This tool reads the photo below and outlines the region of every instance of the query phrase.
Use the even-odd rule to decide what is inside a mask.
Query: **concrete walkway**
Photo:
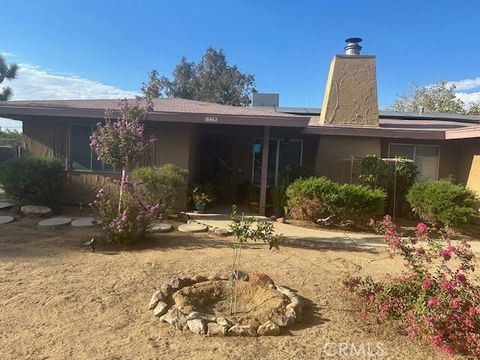
[[[375,248],[384,248],[388,246],[383,242],[382,237],[374,234],[366,234],[336,230],[316,229],[312,229],[278,222],[274,222],[275,233],[284,235],[281,243],[289,245],[318,249],[348,249],[354,251],[375,251]],[[188,213],[190,218],[209,227],[217,228],[216,227],[228,229],[231,221],[228,215],[218,213],[216,214],[204,214]],[[480,242],[476,241],[468,241],[474,253],[480,253]],[[270,221],[267,217],[257,216],[255,217]]]
[[[284,235],[281,243],[311,248],[350,248],[359,250],[363,249],[372,251],[372,247],[384,247],[386,246],[380,236],[373,234],[363,234],[350,232],[336,231],[320,229],[312,229],[278,222],[274,222],[275,233]],[[210,227],[216,228],[216,227],[228,229],[231,222],[229,216],[222,214],[204,214],[188,213],[191,219],[204,224]],[[255,217],[270,221],[268,218],[257,216]]]

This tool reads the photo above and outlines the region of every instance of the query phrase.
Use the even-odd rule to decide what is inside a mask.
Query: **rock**
[[[191,332],[195,334],[204,334],[206,333],[205,328],[205,324],[204,320],[200,318],[201,319],[197,319],[187,320],[187,325]]]
[[[233,233],[228,229],[222,228],[215,228],[214,232],[216,235],[223,236],[229,236]]]
[[[168,284],[174,291],[176,291],[184,287],[188,286],[193,285],[193,281],[189,278],[182,278],[177,277],[170,279],[170,280]]]
[[[227,327],[230,327],[234,324],[226,318],[220,317],[216,319],[216,323],[219,325]]]
[[[164,233],[169,232],[173,229],[171,224],[165,223],[155,223],[150,229],[151,232],[158,233]]]
[[[0,216],[0,225],[9,223],[10,222],[14,221],[14,218],[11,216]]]
[[[191,279],[193,283],[197,283],[204,282],[208,280],[207,277],[199,275],[196,275],[191,278]]]
[[[207,226],[206,226],[202,224],[194,223],[193,222],[191,223],[183,224],[178,226],[178,230],[182,232],[190,232],[194,233],[199,232],[204,232],[208,230]]]
[[[190,313],[189,313],[187,317],[187,321],[190,320],[201,319],[202,317],[200,313],[196,312],[192,312]]]
[[[295,320],[294,317],[286,315],[287,314],[283,315],[278,314],[273,316],[272,315],[271,321],[275,323],[277,325],[281,327],[284,327],[289,326],[293,324]]]
[[[148,305],[149,309],[150,310],[154,309],[158,302],[160,301],[164,301],[164,297],[161,291],[156,291],[152,296]]]
[[[252,337],[257,336],[257,332],[255,328],[254,328],[249,325],[235,325],[228,329],[228,335],[235,336],[241,336]]]
[[[167,312],[168,308],[168,304],[162,301],[158,301],[153,311],[154,315],[155,316],[159,317],[163,315]]]
[[[234,274],[236,274],[237,276],[236,275],[237,280],[242,281],[248,281],[249,279],[249,274],[243,271],[239,270],[235,270],[235,272],[230,276],[230,280],[232,280],[234,277]]]
[[[43,220],[42,220],[39,222],[39,226],[47,226],[52,227],[66,225],[70,224],[72,220],[71,218],[61,217],[57,217],[55,218],[51,218]]]
[[[187,323],[186,316],[180,311],[174,307],[172,307],[167,313],[160,318],[163,321],[168,323],[173,326],[179,330],[185,330],[188,328]]]
[[[212,323],[207,323],[207,336],[225,336],[227,333],[227,327],[220,325],[217,323],[210,322]]]
[[[285,223],[285,218],[281,217],[279,218],[278,218],[274,221],[281,223]]]
[[[163,296],[166,297],[167,297],[173,294],[175,291],[171,286],[167,284],[163,284],[160,290]]]
[[[252,328],[257,329],[258,329],[261,324],[257,319],[251,319],[249,322],[249,324]]]
[[[290,298],[292,302],[296,302],[301,304],[303,307],[304,303],[304,299],[300,296],[295,293],[291,292],[291,294]]]
[[[223,280],[222,278],[216,275],[212,276],[209,276],[208,279],[210,281],[219,281]]]
[[[282,286],[278,286],[277,284],[276,289],[277,291],[286,296],[290,298],[295,294],[290,290],[289,289]]]
[[[190,219],[189,215],[184,212],[180,212],[177,217],[179,221],[185,222],[185,223]]]
[[[269,321],[265,323],[258,327],[257,331],[258,335],[265,336],[278,336],[280,333],[280,327],[271,321]]]
[[[301,303],[294,301],[292,302],[286,306],[286,310],[293,310],[295,315],[296,319],[302,316],[303,311],[303,307]]]
[[[52,215],[52,211],[49,207],[45,206],[26,205],[21,207],[21,211],[24,215],[34,217],[44,217]]]
[[[274,215],[273,215],[269,217],[270,220],[275,221],[276,221],[277,217]]]
[[[268,285],[274,285],[274,283],[272,279],[270,277],[263,273],[252,273],[251,275],[250,273],[249,280],[250,282],[255,283],[262,287],[267,288],[270,286]]]

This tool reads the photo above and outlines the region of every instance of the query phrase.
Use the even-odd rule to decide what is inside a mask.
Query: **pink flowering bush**
[[[118,197],[120,189],[120,181],[114,181],[108,186],[101,189],[98,193],[94,202],[90,204],[94,212],[103,222],[102,228],[107,238],[115,244],[125,245],[143,239],[157,218],[160,210],[159,205],[154,206],[143,203],[139,195],[139,191],[137,185],[126,179],[123,182],[124,193],[122,211],[118,214]]]
[[[124,99],[120,104],[120,116],[113,120],[111,112],[107,111],[104,123],[98,123],[97,128],[91,137],[91,147],[97,154],[99,160],[122,170],[121,181],[113,181],[111,186],[100,190],[95,201],[91,205],[92,209],[103,222],[103,229],[106,235],[112,242],[120,244],[127,244],[136,240],[143,238],[159,214],[159,206],[148,205],[143,203],[139,195],[140,191],[135,184],[129,181],[127,173],[128,169],[144,155],[149,143],[154,142],[155,138],[145,139],[143,122],[147,117],[151,105],[142,106],[140,98],[133,106]]]
[[[400,277],[389,276],[384,280],[376,280],[368,276],[363,277],[357,276],[349,277],[343,282],[347,289],[362,300],[366,311],[377,314],[386,319],[399,319],[403,321],[411,335],[429,339],[434,345],[449,354],[459,353],[480,358],[480,287],[471,279],[474,268],[474,256],[467,241],[453,242],[455,235],[451,229],[442,230],[440,239],[429,238],[429,229],[424,223],[417,224],[415,236],[405,238],[388,215],[382,221],[376,222],[372,220],[371,225],[383,236],[384,240],[389,246],[392,256],[399,255],[405,260],[406,270]]]

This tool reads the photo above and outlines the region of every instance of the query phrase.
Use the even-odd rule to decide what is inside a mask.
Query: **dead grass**
[[[224,240],[209,234],[191,235],[175,232],[159,235],[130,249],[119,249],[100,240],[96,254],[83,251],[81,244],[93,236],[99,237],[99,230],[67,228],[57,229],[39,228],[36,220],[24,218],[0,227],[0,346],[2,359],[294,359],[338,358],[337,356],[327,357],[324,348],[329,344],[329,353],[338,353],[334,344],[346,343],[358,346],[383,344],[386,359],[438,359],[443,357],[432,348],[414,341],[404,335],[400,327],[380,325],[374,318],[362,318],[340,290],[340,281],[346,270],[366,272],[382,277],[388,272],[398,272],[401,264],[392,262],[382,248],[366,252],[358,249],[333,249],[311,250],[283,247],[277,252],[270,252],[262,245],[249,245],[242,253],[242,270],[266,272],[276,283],[295,289],[309,301],[303,323],[295,325],[279,337],[243,338],[209,338],[178,331],[154,317],[147,309],[149,298],[156,288],[173,276],[201,274],[207,275],[224,274],[229,270],[232,253],[232,240]],[[354,355],[340,358],[363,358]]]

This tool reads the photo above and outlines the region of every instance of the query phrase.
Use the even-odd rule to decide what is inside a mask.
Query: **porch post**
[[[266,200],[267,188],[267,183],[268,163],[270,132],[270,127],[265,125],[264,130],[262,153],[262,164],[261,173],[260,196],[260,210],[259,208],[260,215],[265,215]]]

